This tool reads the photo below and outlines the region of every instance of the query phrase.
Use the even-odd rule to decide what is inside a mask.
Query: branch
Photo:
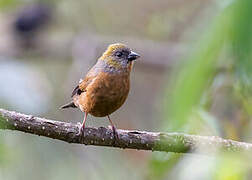
[[[46,137],[61,140],[70,143],[75,143],[88,145],[103,146],[143,150],[161,151],[182,153],[191,152],[197,152],[198,148],[202,149],[204,154],[215,152],[220,149],[226,151],[252,151],[252,144],[228,140],[213,136],[204,136],[190,135],[179,133],[167,133],[123,130],[118,129],[118,139],[115,140],[111,129],[102,127],[98,128],[85,128],[83,136],[78,135],[79,129],[79,125],[77,124],[55,121],[23,114],[12,111],[8,111],[0,108],[0,129],[4,129],[15,130]]]

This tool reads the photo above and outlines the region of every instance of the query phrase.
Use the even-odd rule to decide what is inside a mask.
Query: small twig
[[[118,138],[115,142],[112,130],[111,129],[102,127],[98,128],[85,128],[84,137],[82,138],[78,135],[79,129],[79,125],[70,123],[55,121],[23,114],[12,111],[8,111],[0,108],[0,128],[3,129],[16,130],[60,140],[70,143],[76,143],[88,145],[105,146],[143,150],[161,151],[182,153],[191,152],[196,152],[205,153],[216,152],[217,150],[234,151],[252,151],[252,144],[223,139],[215,136],[204,136],[190,135],[179,133],[167,133],[123,130],[118,129]],[[199,149],[203,151],[196,151]]]

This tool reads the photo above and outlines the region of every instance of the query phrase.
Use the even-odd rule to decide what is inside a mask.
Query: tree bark
[[[219,137],[211,136],[205,136],[191,135],[180,133],[149,132],[143,131],[117,129],[118,138],[115,138],[111,129],[103,127],[95,128],[88,127],[84,129],[83,134],[78,134],[80,125],[71,123],[50,120],[48,119],[36,117],[2,109],[0,109],[0,129],[4,129],[15,130],[59,140],[71,143],[100,146],[104,146],[142,150],[163,151],[167,152],[188,153],[195,153],[208,154],[222,150],[227,151],[246,151],[244,152],[252,151],[252,144],[223,139]]]

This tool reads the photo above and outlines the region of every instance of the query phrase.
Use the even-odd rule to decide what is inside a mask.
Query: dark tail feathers
[[[71,108],[77,108],[73,102],[74,101],[71,102],[66,104],[60,107],[60,109]]]

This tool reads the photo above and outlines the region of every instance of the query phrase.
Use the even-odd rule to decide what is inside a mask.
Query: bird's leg
[[[83,132],[84,134],[85,124],[87,117],[88,113],[84,112],[84,119],[80,127],[79,126],[79,131],[78,135],[83,135],[84,136]]]
[[[113,133],[115,139],[119,139],[116,129],[112,121],[111,120],[109,115],[108,114],[108,118],[112,127]]]

